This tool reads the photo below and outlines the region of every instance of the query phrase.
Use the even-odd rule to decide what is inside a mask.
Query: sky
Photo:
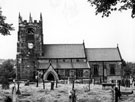
[[[131,11],[129,10],[121,12],[112,12],[112,14],[108,17],[104,17],[103,19],[99,13],[99,15],[95,15],[95,8],[91,7],[87,0],[0,0],[0,7],[2,7],[3,15],[7,16],[7,22],[9,23],[13,23],[14,28],[15,26],[15,31],[11,31],[12,36],[4,36],[0,35],[0,59],[11,59],[11,58],[15,59],[16,57],[17,41],[18,23],[18,19],[19,11],[24,21],[25,20],[29,20],[29,14],[31,13],[33,20],[39,20],[40,16],[40,13],[42,13],[43,19],[43,25],[44,43],[47,44],[61,44],[83,43],[83,39],[87,48],[113,48],[119,46],[120,51],[123,59],[128,62],[135,62],[135,29],[134,31],[135,23],[135,19],[131,19]]]

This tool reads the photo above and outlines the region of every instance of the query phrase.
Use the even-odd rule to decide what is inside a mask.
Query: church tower
[[[43,25],[42,14],[40,14],[40,19],[39,21],[35,20],[34,19],[34,22],[32,18],[30,13],[29,17],[29,21],[25,20],[23,20],[19,12],[19,23],[18,34],[17,51],[17,78],[20,79],[27,79],[31,80],[35,79],[36,71],[37,67],[38,69],[38,65],[37,58],[41,56],[42,56],[43,52],[42,53],[43,49]]]

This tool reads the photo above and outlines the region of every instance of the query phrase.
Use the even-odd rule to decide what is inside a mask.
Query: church
[[[122,62],[123,60],[118,46],[114,48],[86,48],[84,42],[79,44],[44,44],[43,23],[42,13],[41,15],[40,13],[40,21],[34,20],[32,18],[30,13],[29,17],[29,21],[25,20],[24,21],[19,13],[18,35],[17,46],[17,53],[16,57],[17,61],[17,79],[22,80],[26,79],[31,81],[35,79],[36,76],[39,76],[39,74],[42,74],[44,80],[56,80],[54,81],[62,80],[66,80],[69,78],[73,78],[76,80],[94,79],[96,83],[97,82],[105,82],[114,80],[121,80],[122,70]]]

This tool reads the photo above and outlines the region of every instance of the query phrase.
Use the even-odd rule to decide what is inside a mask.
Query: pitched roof
[[[44,50],[44,54],[43,58],[85,58],[85,55],[84,48],[83,44],[46,44],[45,43],[44,48],[43,52]]]
[[[121,58],[118,48],[86,48],[86,52],[88,61],[121,61]]]
[[[78,68],[76,69],[83,68],[89,68],[86,62],[78,62],[80,63],[76,62],[72,62],[74,63],[68,62],[61,62],[57,63],[53,62],[51,64],[55,70],[56,69],[58,68],[59,69],[67,69]],[[50,63],[40,63],[39,65],[39,69],[48,69],[50,65]]]

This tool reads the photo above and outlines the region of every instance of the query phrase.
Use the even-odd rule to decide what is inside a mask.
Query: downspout
[[[90,90],[90,85],[91,73],[91,68],[88,61],[87,60],[87,64],[89,69],[89,92]]]
[[[104,82],[104,62],[102,62],[103,68],[103,84]]]

